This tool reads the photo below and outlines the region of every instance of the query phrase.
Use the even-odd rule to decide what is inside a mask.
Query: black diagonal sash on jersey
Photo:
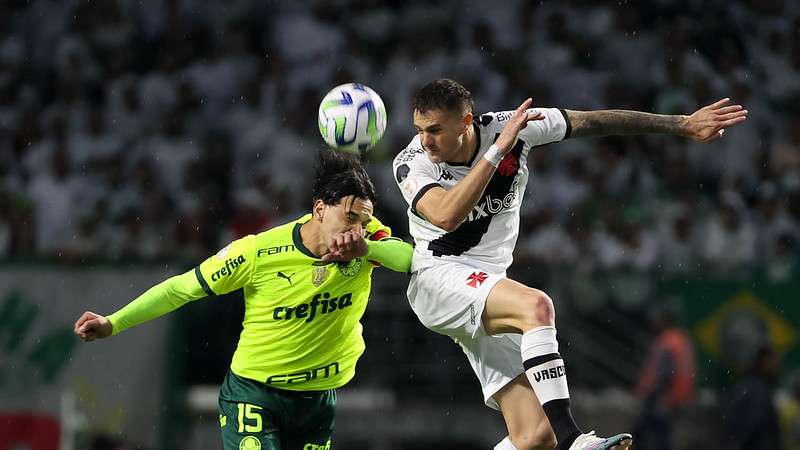
[[[455,230],[443,235],[429,243],[428,248],[435,256],[453,255],[458,256],[478,244],[488,229],[492,219],[496,213],[488,211],[486,216],[464,222]],[[504,162],[502,162],[490,180],[481,199],[485,199],[487,195],[497,199],[501,199],[510,192],[513,183],[517,176],[521,155],[524,145],[523,140],[519,140],[509,154],[516,159],[517,169],[510,173],[503,174]]]

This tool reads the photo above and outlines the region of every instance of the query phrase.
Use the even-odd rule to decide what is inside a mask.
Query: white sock
[[[542,326],[530,330],[522,335],[521,344],[521,353],[526,375],[541,404],[544,405],[552,400],[569,399],[569,394],[565,370],[563,361],[558,353],[558,343],[556,339],[556,329],[552,326]]]
[[[494,450],[517,450],[515,446],[513,444],[508,436],[504,439],[494,447]]]

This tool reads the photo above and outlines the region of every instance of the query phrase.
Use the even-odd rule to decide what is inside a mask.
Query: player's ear
[[[316,220],[321,222],[324,214],[325,207],[325,203],[321,199],[317,199],[314,203],[312,210],[312,220]]]
[[[462,121],[466,131],[467,127],[471,126],[473,122],[474,117],[472,112],[467,112],[463,117]]]

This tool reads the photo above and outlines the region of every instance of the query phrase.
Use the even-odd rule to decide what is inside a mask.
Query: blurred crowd
[[[319,100],[333,85],[356,80],[377,89],[387,105],[390,125],[380,146],[369,155],[370,169],[380,193],[378,214],[403,235],[406,206],[393,183],[390,162],[412,137],[410,98],[423,83],[444,76],[459,80],[474,93],[477,112],[512,109],[530,95],[537,106],[576,109],[622,108],[683,115],[726,96],[749,109],[749,119],[712,145],[700,144],[674,137],[656,136],[571,140],[534,150],[516,261],[585,271],[629,269],[683,273],[699,270],[727,274],[763,267],[772,280],[787,280],[797,271],[800,236],[800,3],[778,0],[611,2],[580,0],[552,2],[407,1],[391,0],[285,1],[117,0],[90,2],[75,0],[0,1],[0,257],[88,261],[201,259],[234,238],[281,223],[310,209],[309,175],[321,142],[315,122]]]

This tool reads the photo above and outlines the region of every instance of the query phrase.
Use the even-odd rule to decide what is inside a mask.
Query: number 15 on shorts
[[[262,416],[258,411],[262,409],[262,408],[256,405],[243,403],[238,403],[238,432],[240,433],[244,432],[255,433],[261,432],[263,428]]]

